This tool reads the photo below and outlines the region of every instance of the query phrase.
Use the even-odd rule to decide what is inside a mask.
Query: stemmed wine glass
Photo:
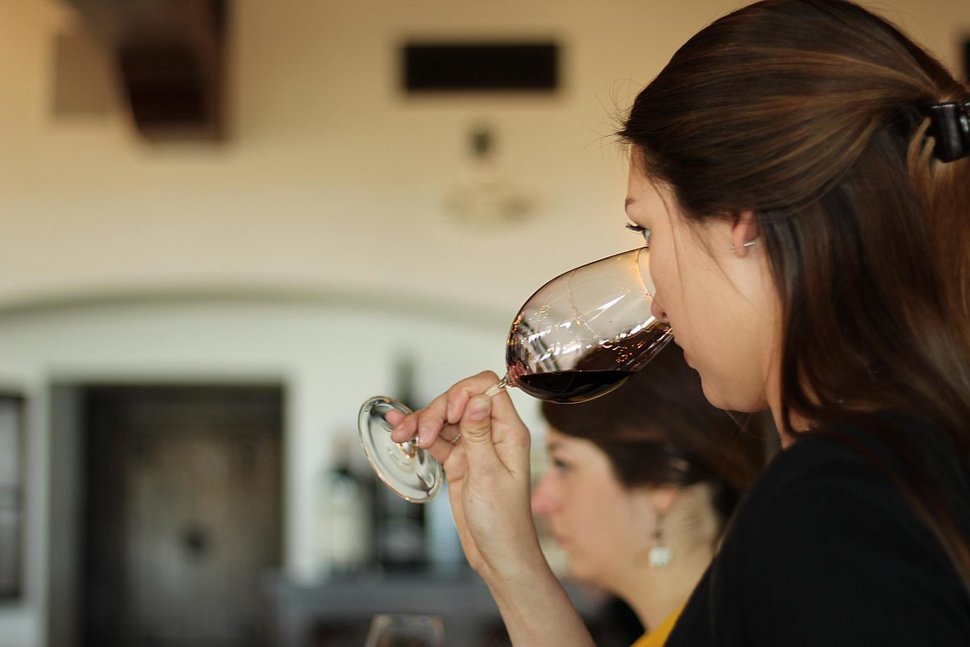
[[[515,387],[536,398],[563,403],[574,403],[589,400],[613,390],[652,359],[673,338],[669,326],[652,315],[651,304],[655,289],[649,274],[649,250],[644,247],[607,257],[573,269],[547,282],[526,301],[513,321],[506,342],[506,375],[484,393],[492,397],[504,388]],[[392,425],[386,421],[385,414],[393,408],[408,415],[410,409],[392,398],[377,396],[366,401],[360,409],[359,428],[362,445],[374,469],[386,485],[402,497],[413,502],[428,502],[438,493],[443,476],[440,464],[413,442],[396,443],[391,438]]]
[[[379,614],[373,617],[364,647],[444,647],[444,626],[441,617],[428,615],[400,614]]]

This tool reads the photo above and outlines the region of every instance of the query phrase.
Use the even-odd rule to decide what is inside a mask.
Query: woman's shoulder
[[[851,499],[862,499],[867,504],[874,501],[867,496],[860,498],[858,490],[845,491],[848,486],[864,487],[867,495],[878,494],[910,509],[898,487],[915,474],[926,473],[952,493],[970,497],[970,479],[967,471],[966,456],[962,459],[943,433],[928,422],[908,415],[894,412],[879,412],[818,431],[805,433],[788,448],[776,455],[751,493],[749,504],[753,506],[776,504],[791,497],[820,496],[834,489]]]
[[[893,480],[905,476],[910,459],[932,467],[957,499],[964,514],[970,507],[970,496],[961,462],[947,453],[946,443],[929,437],[933,427],[907,417],[881,414],[861,425],[848,425],[807,435],[777,455],[740,508],[714,566],[711,583],[722,610],[759,609],[747,619],[775,641],[762,644],[845,644],[840,635],[875,641],[897,634],[921,641],[929,636],[913,636],[914,628],[935,627],[941,640],[954,634],[970,638],[970,597],[941,544]],[[820,642],[791,642],[790,631],[800,631]],[[914,454],[898,456],[899,447]]]
[[[846,426],[834,430],[807,434],[776,455],[738,510],[729,535],[730,542],[756,554],[774,551],[780,542],[790,551],[819,551],[839,552],[826,557],[834,560],[858,545],[862,546],[877,538],[884,539],[890,529],[897,535],[906,527],[921,525],[899,488],[893,485],[892,453],[853,427]],[[837,537],[840,544],[832,545]]]
[[[962,526],[970,529],[970,481],[966,465],[943,435],[928,423],[903,414],[879,413],[864,421],[836,426],[824,431],[808,433],[777,455],[752,489],[734,521],[745,545],[760,545],[770,537],[784,535],[795,545],[839,537],[843,543],[842,552],[856,544],[866,546],[877,539],[881,546],[894,541],[941,549],[925,551],[946,560],[942,547],[913,505],[913,492],[927,491],[925,481],[930,480],[935,490],[947,497]],[[764,532],[766,526],[772,527],[770,533]]]

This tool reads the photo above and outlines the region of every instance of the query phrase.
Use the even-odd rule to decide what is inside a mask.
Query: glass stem
[[[503,390],[509,387],[508,375],[502,377],[500,381],[488,388],[483,394],[491,398],[493,397]]]

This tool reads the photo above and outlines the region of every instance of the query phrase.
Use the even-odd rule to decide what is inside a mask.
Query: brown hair
[[[770,438],[763,427],[764,417],[728,413],[709,404],[704,396],[698,374],[687,365],[679,348],[670,343],[644,368],[615,390],[598,398],[577,404],[542,403],[542,413],[551,426],[561,433],[591,441],[607,455],[618,481],[628,488],[643,486],[711,484],[713,505],[723,523],[730,516],[740,496],[762,470]]]
[[[908,477],[889,474],[942,541],[967,583],[970,579],[970,548],[940,485],[901,434],[877,426],[865,412],[893,409],[931,421],[951,443],[965,470],[970,457],[970,160],[942,164],[933,158],[925,106],[939,101],[967,99],[970,94],[943,66],[888,22],[846,0],[765,0],[725,16],[694,36],[638,97],[619,135],[636,146],[648,175],[670,187],[687,219],[731,218],[744,209],[754,211],[782,307],[781,415],[789,433],[792,412],[815,422],[821,430],[838,421],[853,421],[894,449],[894,461]]]

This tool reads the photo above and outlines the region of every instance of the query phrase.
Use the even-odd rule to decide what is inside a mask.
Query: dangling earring
[[[660,569],[666,567],[672,561],[672,554],[671,550],[665,543],[663,533],[663,515],[658,513],[653,534],[653,544],[649,551],[648,558],[650,567],[654,569]]]
[[[756,238],[743,243],[741,247],[748,248],[753,247],[757,242]],[[731,253],[735,255],[737,254],[737,250],[735,245],[731,245],[730,248]]]

